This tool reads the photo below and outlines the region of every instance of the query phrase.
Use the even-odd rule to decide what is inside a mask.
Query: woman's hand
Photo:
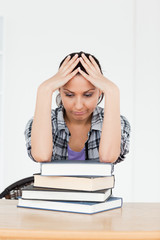
[[[48,89],[52,93],[56,90],[64,85],[78,73],[79,69],[80,68],[78,68],[73,71],[74,67],[75,68],[79,61],[78,54],[74,54],[76,55],[71,59],[70,60],[70,55],[67,57],[61,66],[56,74],[49,79],[43,82],[43,83],[39,86],[43,88],[44,87]]]
[[[80,70],[79,71],[83,77],[89,81],[96,87],[100,89],[108,97],[105,99],[104,110],[104,116],[100,141],[99,148],[99,156],[100,162],[115,162],[120,154],[121,134],[120,110],[120,103],[119,90],[117,86],[112,82],[102,75],[102,74],[97,64],[94,59],[90,56],[89,59],[83,54],[81,59],[80,57],[80,61],[86,70],[88,74],[87,75],[84,71]]]
[[[80,74],[86,79],[92,83],[90,84],[92,84],[103,92],[106,93],[111,90],[111,91],[116,88],[118,88],[115,84],[102,75],[102,74],[99,67],[94,59],[91,55],[89,56],[90,60],[84,55],[86,54],[82,54],[80,58],[80,61],[83,66],[86,70],[88,74],[87,74],[83,71],[80,68],[79,70]]]

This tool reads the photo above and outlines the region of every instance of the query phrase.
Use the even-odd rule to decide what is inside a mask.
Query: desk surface
[[[53,239],[81,240],[80,239],[86,240],[123,239],[160,239],[160,203],[124,203],[122,209],[117,209],[100,213],[89,215],[51,211],[31,209],[21,208],[17,208],[17,200],[0,200],[0,239],[46,239],[44,240]]]

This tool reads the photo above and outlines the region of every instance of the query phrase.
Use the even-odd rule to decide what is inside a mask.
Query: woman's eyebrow
[[[85,93],[91,90],[95,90],[97,88],[93,88],[91,89],[90,89],[84,92]],[[66,90],[72,93],[75,93],[73,92],[68,89],[63,88],[65,89],[62,90]]]
[[[68,89],[63,88],[63,90],[66,90],[72,93],[75,93],[73,92]]]

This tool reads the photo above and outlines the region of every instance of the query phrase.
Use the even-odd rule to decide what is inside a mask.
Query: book
[[[113,170],[113,164],[111,163],[103,163],[98,161],[86,160],[82,161],[74,160],[54,160],[54,161],[47,163],[41,163],[41,175],[48,176],[109,176],[112,174]]]
[[[53,201],[33,200],[23,199],[21,198],[19,199],[17,207],[31,208],[36,209],[51,210],[56,211],[71,212],[78,213],[91,214],[109,210],[118,208],[122,207],[122,202],[123,204],[122,198],[116,197],[112,197],[112,195],[109,199],[104,202],[82,202],[84,201],[78,202]]]
[[[85,201],[102,202],[106,200],[111,196],[112,190],[110,189],[103,190],[92,192],[75,191],[71,190],[52,189],[50,188],[38,188],[31,185],[29,185],[22,189],[22,198],[24,199],[28,199],[45,200],[49,200],[68,201]]]
[[[53,188],[63,189],[74,190],[93,191],[101,190],[104,189],[113,188],[115,184],[115,179],[114,175],[103,177],[85,177],[79,176],[81,177],[59,176],[43,176],[38,174],[34,174],[34,186],[38,187]]]

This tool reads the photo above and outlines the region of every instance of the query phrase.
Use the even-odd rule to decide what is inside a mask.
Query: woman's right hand
[[[56,90],[63,86],[64,85],[76,75],[79,71],[79,69],[78,68],[73,71],[74,67],[75,68],[79,61],[78,54],[75,54],[73,58],[71,59],[70,60],[71,56],[70,55],[67,57],[61,66],[56,74],[47,80],[43,82],[40,86],[40,88],[44,88],[48,91],[52,93]]]
[[[52,100],[52,96],[53,92],[59,88],[64,85],[78,73],[79,69],[73,70],[75,68],[79,61],[78,54],[71,59],[70,60],[71,56],[68,56],[63,63],[56,74],[52,77],[41,84],[38,89],[37,94],[36,106],[33,121],[31,133],[31,154],[34,159],[39,162],[47,162],[51,161],[53,149],[53,140],[52,129],[51,114]]]

